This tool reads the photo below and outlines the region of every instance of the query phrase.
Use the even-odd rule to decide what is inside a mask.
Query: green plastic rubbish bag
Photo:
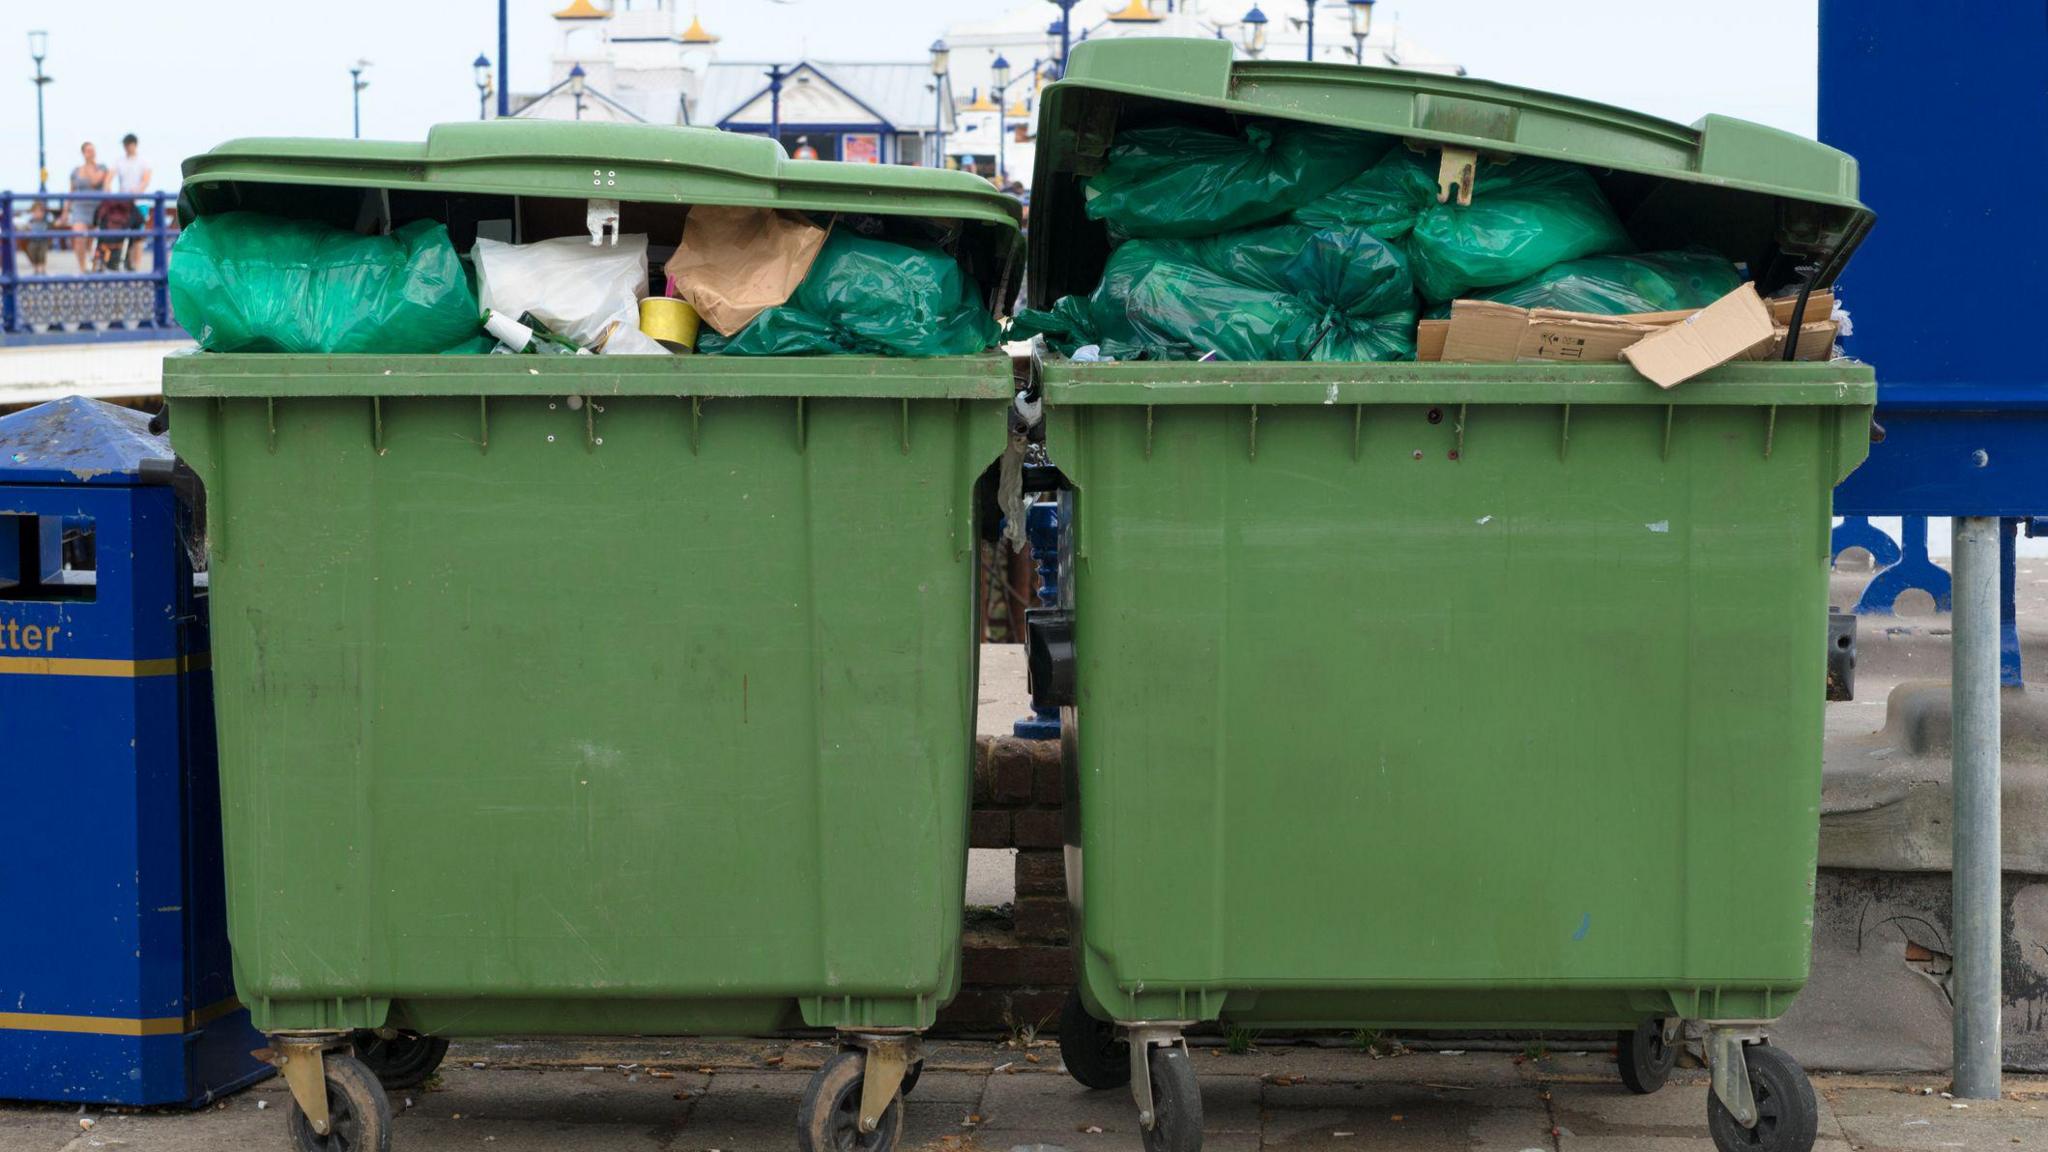
[[[480,307],[445,226],[425,220],[407,224],[388,235],[366,236],[319,223],[249,212],[230,212],[197,218],[178,238],[168,270],[168,289],[177,318],[204,350],[218,352],[431,354],[446,351],[471,342],[480,329]]]
[[[1278,122],[1246,125],[1241,134],[1226,134],[1174,123],[1118,132],[1103,170],[1087,180],[1084,192],[1087,217],[1108,222],[1118,237],[1156,238],[1204,236],[1276,220],[1353,178],[1385,153],[1391,142],[1380,136],[1295,123]]]
[[[1014,340],[1040,334],[1063,356],[1092,343],[1111,359],[1193,360],[1213,352],[1222,360],[1409,360],[1414,354],[1415,305],[1405,260],[1398,251],[1369,235],[1277,224],[1198,240],[1133,240],[1113,249],[1100,284],[1090,294],[1064,297],[1049,310],[1021,310],[1009,333]]]
[[[1531,308],[1546,308],[1611,315],[1696,309],[1705,307],[1742,284],[1741,274],[1730,261],[1716,253],[1698,249],[1680,251],[1597,256],[1562,262],[1516,284],[1480,291],[1476,297]]]
[[[1470,206],[1438,202],[1437,173],[1432,160],[1401,148],[1388,152],[1380,162],[1294,214],[1297,221],[1315,226],[1361,228],[1402,245],[1409,255],[1417,288],[1426,301],[1435,303],[1471,295],[1474,289],[1513,284],[1560,262],[1588,256],[1632,251],[1633,245],[1587,169],[1579,165],[1525,157],[1502,163],[1482,159]]]
[[[807,274],[789,301],[766,310],[729,338],[707,329],[699,338],[700,353],[734,355],[801,355],[845,353],[913,357],[975,354],[989,348],[999,336],[999,329],[956,259],[938,250],[872,238],[836,229],[828,237]]]

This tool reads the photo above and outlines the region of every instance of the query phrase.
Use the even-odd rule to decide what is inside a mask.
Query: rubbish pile
[[[1592,169],[1554,159],[1429,152],[1379,135],[1281,122],[1253,122],[1232,133],[1177,122],[1129,129],[1116,136],[1101,169],[1081,183],[1087,218],[1102,222],[1111,245],[1101,279],[1090,293],[1064,296],[1047,309],[1021,309],[1011,322],[1011,339],[1042,335],[1053,352],[1116,360],[1388,361],[1422,359],[1581,359],[1569,344],[1544,351],[1510,341],[1450,337],[1467,323],[1468,301],[1499,306],[1471,313],[1497,325],[1507,309],[1547,319],[1626,317],[1602,331],[1642,338],[1739,291],[1751,296],[1750,327],[1764,310],[1737,264],[1707,248],[1640,252]],[[1825,358],[1834,342],[1829,300],[1802,313],[1830,325],[1810,341],[1804,324],[1796,346],[1800,358]]]
[[[167,278],[176,312],[204,350],[216,352],[437,354],[648,355],[691,353],[761,356],[844,354],[919,357],[974,354],[994,345],[1001,330],[956,257],[938,245],[887,238],[874,220],[705,205],[689,209],[675,253],[660,268],[665,286],[651,291],[649,236],[619,233],[616,203],[590,201],[589,233],[518,243],[479,237],[465,258],[442,223],[417,220],[376,236],[317,222],[242,210],[199,216],[181,234]]]

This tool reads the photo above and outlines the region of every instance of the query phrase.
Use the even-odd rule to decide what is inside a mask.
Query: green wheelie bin
[[[288,1127],[295,1147],[388,1148],[388,1086],[425,1080],[452,1036],[835,1032],[843,1043],[806,1089],[797,1122],[800,1148],[892,1148],[921,1059],[920,1034],[957,989],[976,686],[973,568],[1015,391],[1009,357],[992,349],[958,356],[198,354],[169,358],[163,373],[175,446],[205,482],[227,883],[236,986],[294,1092]],[[423,144],[267,139],[236,140],[186,162],[180,209],[187,224],[236,209],[307,218],[369,233],[433,220],[467,253],[473,234],[520,242],[583,234],[592,210],[615,211],[623,231],[675,243],[688,210],[707,205],[781,208],[866,235],[909,237],[956,257],[982,306],[1003,297],[1021,255],[1017,203],[970,174],[789,160],[775,142],[709,130],[508,120],[435,127]]]
[[[1186,1152],[1201,1145],[1201,1102],[1181,1033],[1200,1022],[1271,1028],[1616,1029],[1624,1081],[1640,1092],[1661,1085],[1681,1044],[1698,1041],[1714,1071],[1708,1125],[1721,1147],[1804,1148],[1815,1135],[1811,1084],[1765,1034],[1807,978],[1816,858],[1832,487],[1864,458],[1872,431],[1873,371],[1855,362],[1730,362],[1664,392],[1622,362],[1080,362],[1049,354],[1040,369],[1048,454],[1063,475],[1060,604],[1033,622],[1034,694],[1061,712],[1069,783],[1068,872],[1080,984],[1059,1031],[1067,1069],[1090,1088],[1132,1086],[1148,1148]],[[1435,171],[1444,148],[1587,165],[1641,247],[1703,245],[1747,264],[1766,294],[1799,277],[1825,288],[1870,224],[1850,157],[1770,128],[1712,116],[1690,128],[1579,101],[1457,77],[1279,61],[1234,62],[1224,43],[1159,40],[1086,44],[1042,103],[1028,289],[1036,307],[1095,289],[1114,241],[1086,207],[1118,133],[1167,120],[1216,128],[1298,120],[1394,138]]]

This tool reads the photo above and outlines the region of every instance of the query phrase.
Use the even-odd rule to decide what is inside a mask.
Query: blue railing
[[[168,338],[181,335],[170,307],[165,273],[178,229],[171,218],[177,201],[174,193],[49,192],[25,194],[0,191],[0,344],[102,339]],[[148,205],[148,218],[144,227],[99,227],[101,206],[109,202]],[[39,231],[22,228],[16,218],[38,199],[43,201],[53,220],[62,214],[64,222]],[[32,273],[25,249],[28,243],[47,243],[46,274]],[[149,268],[144,272],[129,268],[128,253],[136,240],[146,241]],[[62,272],[59,268],[76,263],[75,247],[80,240],[90,244],[87,272]],[[86,227],[73,227],[81,215]]]

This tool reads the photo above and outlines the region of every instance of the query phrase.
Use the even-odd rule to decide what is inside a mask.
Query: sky
[[[496,0],[180,0],[0,0],[0,70],[17,78],[0,86],[0,189],[33,190],[36,178],[36,116],[27,31],[49,32],[46,120],[52,185],[62,187],[83,140],[95,141],[105,162],[124,133],[136,133],[163,186],[174,186],[177,161],[231,137],[253,135],[349,136],[351,130],[350,65],[369,59],[362,113],[365,137],[419,140],[432,123],[477,115],[471,63],[480,52],[496,59]],[[1608,102],[1687,123],[1711,111],[1748,118],[1810,135],[1815,127],[1816,0],[1718,0],[1713,4],[1606,0],[1381,0],[1375,20],[1397,19],[1406,38],[1466,65],[1472,75]],[[701,14],[725,59],[796,60],[808,53],[831,59],[919,60],[952,21],[984,20],[1020,6],[1017,0],[700,0]],[[545,72],[558,35],[548,15],[568,0],[509,0],[513,89],[528,92]],[[1082,0],[1076,22],[1122,5]],[[1265,0],[1274,17],[1300,6],[1290,0]]]

